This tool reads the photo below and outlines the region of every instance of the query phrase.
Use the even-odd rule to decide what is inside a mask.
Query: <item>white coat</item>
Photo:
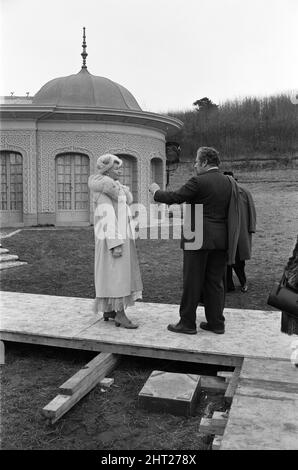
[[[133,304],[135,299],[140,298],[143,289],[134,238],[134,232],[129,207],[133,199],[129,189],[106,175],[97,174],[89,176],[88,185],[93,192],[94,204],[95,262],[95,288],[97,301],[97,309],[101,311],[119,310]],[[112,248],[122,245],[122,257],[112,257]]]

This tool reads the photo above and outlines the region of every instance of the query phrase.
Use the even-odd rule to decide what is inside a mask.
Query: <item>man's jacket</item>
[[[200,250],[229,250],[228,222],[229,212],[233,186],[229,178],[224,175],[217,169],[212,169],[193,177],[186,182],[186,184],[176,191],[165,191],[157,190],[154,195],[154,201],[161,202],[169,205],[174,204],[188,203],[192,205],[199,204],[203,204],[203,243]],[[235,225],[237,226],[237,218],[240,215],[235,214]],[[182,240],[182,247],[186,240]],[[234,197],[237,199],[237,193]],[[235,190],[237,192],[237,186]]]

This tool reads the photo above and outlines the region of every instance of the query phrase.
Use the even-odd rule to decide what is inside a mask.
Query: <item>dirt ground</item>
[[[188,418],[143,410],[138,403],[138,394],[152,370],[163,370],[216,375],[217,367],[129,357],[123,357],[121,364],[111,375],[115,380],[114,385],[105,392],[98,386],[53,426],[48,424],[41,415],[41,409],[58,393],[56,388],[94,357],[94,353],[11,343],[6,343],[5,364],[2,368],[2,411],[2,449],[79,449],[116,450],[139,449],[209,449],[211,440],[198,432],[201,416],[210,416],[214,410],[225,410],[223,395],[201,391],[195,416]],[[257,231],[253,240],[253,258],[246,263],[249,290],[245,295],[238,290],[227,295],[226,306],[234,308],[244,308],[272,310],[266,303],[269,292],[274,282],[280,278],[284,266],[292,252],[297,234],[297,218],[298,196],[297,190],[298,170],[238,174],[238,181],[250,190],[254,198],[257,211]],[[93,267],[93,233],[91,228],[78,230],[23,230],[14,236],[2,239],[2,246],[29,264],[1,272],[1,290],[94,298]],[[139,240],[137,244],[144,286],[143,301],[180,304],[182,273],[182,253],[177,240]],[[8,233],[1,230],[2,236]]]

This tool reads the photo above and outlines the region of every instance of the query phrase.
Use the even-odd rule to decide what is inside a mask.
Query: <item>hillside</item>
[[[276,162],[285,167],[297,164],[298,154],[298,106],[292,103],[287,94],[262,98],[246,98],[242,100],[228,101],[218,106],[201,106],[188,111],[180,112],[172,112],[168,114],[181,120],[184,124],[182,130],[172,136],[171,140],[179,142],[181,146],[181,160],[188,161],[194,159],[198,146],[212,146],[219,150],[222,160],[237,163],[256,162],[257,166],[263,162],[261,167],[265,168],[267,162],[270,168]]]

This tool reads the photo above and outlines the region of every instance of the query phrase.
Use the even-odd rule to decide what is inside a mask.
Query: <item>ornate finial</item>
[[[86,62],[86,58],[88,55],[86,51],[86,47],[87,47],[86,43],[85,28],[84,26],[83,28],[83,45],[82,43],[83,51],[81,54],[83,61],[82,69],[87,69]]]

